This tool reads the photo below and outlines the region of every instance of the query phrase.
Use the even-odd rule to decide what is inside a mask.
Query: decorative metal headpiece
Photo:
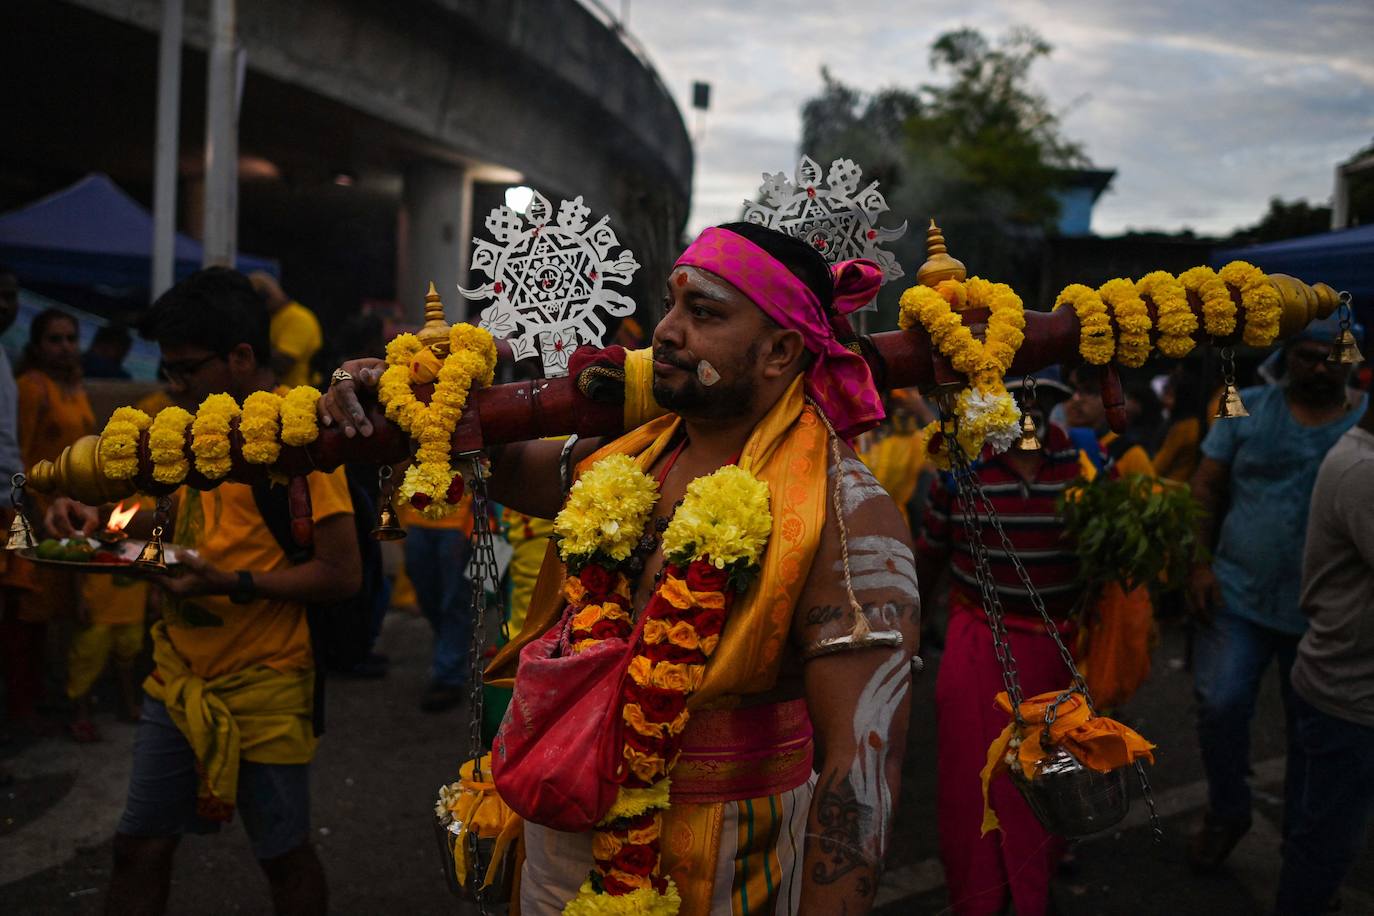
[[[549,200],[535,192],[524,216],[503,205],[492,210],[484,222],[496,242],[476,238],[471,268],[491,278],[489,282],[472,289],[458,287],[461,294],[469,300],[494,300],[481,313],[481,327],[510,342],[515,360],[540,355],[547,378],[566,375],[569,355],[581,342],[600,346],[607,332],[598,308],[615,318],[634,313],[634,300],[606,285],[627,286],[640,266],[631,251],[621,246],[605,217],[588,227],[589,211],[581,196],[561,202],[555,218]]]
[[[782,231],[810,244],[832,264],[855,258],[866,258],[874,261],[883,269],[885,282],[901,277],[904,273],[893,254],[880,248],[880,244],[898,239],[907,231],[906,221],[896,228],[883,228],[876,223],[889,208],[875,181],[859,191],[863,171],[852,159],[835,159],[823,180],[821,166],[805,155],[797,166],[795,182],[784,173],[765,174],[760,190],[764,203],[745,202],[744,220]]]

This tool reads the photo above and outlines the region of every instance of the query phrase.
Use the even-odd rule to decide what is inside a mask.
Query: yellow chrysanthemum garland
[[[1110,309],[1117,328],[1116,359],[1123,366],[1134,368],[1143,365],[1150,355],[1151,346],[1150,335],[1152,324],[1147,306],[1137,293],[1135,284],[1129,279],[1115,278],[1099,287],[1098,293]]]
[[[322,394],[316,389],[309,386],[296,386],[283,397],[280,410],[281,439],[283,444],[295,447],[305,446],[315,441],[320,433],[316,406]]]
[[[429,518],[441,518],[453,512],[461,501],[461,487],[455,485],[461,478],[451,469],[451,439],[473,386],[484,387],[492,383],[496,358],[495,344],[488,331],[462,322],[450,328],[450,352],[434,374],[434,355],[413,334],[400,334],[387,345],[387,368],[379,383],[379,397],[388,417],[419,443],[415,461],[407,470],[399,490],[403,497]],[[413,392],[413,384],[423,384],[436,381],[429,405],[421,403]]]
[[[1159,333],[1156,343],[1157,350],[1164,356],[1172,358],[1183,358],[1194,348],[1195,342],[1193,337],[1198,327],[1197,319],[1189,305],[1186,288],[1172,275],[1162,270],[1149,273],[1136,283],[1136,292],[1142,297],[1149,296],[1156,309],[1156,327]]]
[[[243,404],[238,428],[244,442],[242,451],[245,460],[251,464],[262,465],[272,464],[279,457],[281,446],[279,439],[283,399],[277,394],[267,391],[259,391],[249,395]]]
[[[98,446],[98,455],[104,475],[111,480],[122,480],[134,478],[138,471],[138,446],[141,433],[151,425],[152,420],[144,411],[131,407],[121,407],[115,410],[102,433]]]
[[[765,551],[772,524],[768,486],[741,467],[729,465],[690,483],[663,536],[664,573],[643,613],[649,615],[628,670],[629,677],[621,697],[623,721],[641,737],[623,749],[635,785],[622,786],[610,811],[593,833],[593,874],[564,909],[565,916],[597,914],[678,914],[682,903],[674,882],[660,873],[662,812],[670,807],[670,773],[680,736],[690,718],[685,699],[702,684],[707,660],[716,649],[732,597],[746,588]],[[624,561],[647,522],[657,495],[657,485],[630,457],[616,454],[594,463],[575,485],[568,504],[554,525],[561,554],[604,565]],[[680,694],[682,711],[670,720],[652,718],[632,698],[643,687]],[[696,661],[664,661],[662,652],[666,644],[694,653]],[[619,857],[630,846],[640,869],[631,873]],[[699,570],[712,569],[719,585],[707,585]],[[616,504],[623,498],[632,503],[628,508]]]
[[[626,561],[639,540],[658,497],[658,484],[640,469],[633,459],[625,455],[611,455],[592,464],[573,485],[566,501],[554,522],[554,536],[560,555],[567,563],[579,566],[600,555],[614,562]]]
[[[186,433],[194,418],[189,412],[179,407],[173,406],[160,410],[149,427],[149,449],[153,467],[152,476],[156,482],[169,485],[182,483],[189,470],[189,463],[185,456]]]
[[[1079,352],[1085,361],[1094,365],[1104,365],[1113,358],[1115,347],[1112,324],[1105,305],[1095,289],[1082,284],[1071,284],[1063,289],[1054,303],[1053,311],[1067,305],[1073,308],[1079,318],[1080,330]]]
[[[959,446],[971,458],[976,458],[986,443],[999,453],[1009,447],[1017,435],[1020,412],[1004,385],[1004,377],[1024,339],[1025,316],[1022,301],[1008,286],[974,277],[964,282],[945,280],[933,289],[920,285],[909,288],[900,299],[899,328],[909,329],[919,325],[925,328],[936,348],[949,359],[953,368],[965,376],[972,387],[961,392],[955,404]],[[988,308],[990,313],[983,342],[975,339],[954,307]],[[942,438],[933,435],[942,429],[942,421],[935,421],[923,431],[929,446],[929,457],[938,467],[949,468],[950,460]]]
[[[1206,266],[1198,266],[1190,269],[1179,275],[1178,279],[1187,292],[1196,294],[1200,300],[1203,317],[1203,331],[1214,338],[1225,338],[1235,332],[1237,311],[1229,289],[1215,271]]]
[[[1282,311],[1282,302],[1280,296],[1263,271],[1247,262],[1237,260],[1227,264],[1218,272],[1222,281],[1240,290],[1242,307],[1244,311],[1244,326],[1242,338],[1245,344],[1255,347],[1266,347],[1273,343],[1279,331]]]
[[[232,465],[229,434],[231,422],[240,414],[240,407],[231,395],[220,393],[208,396],[199,407],[191,427],[192,436],[191,447],[197,470],[209,480],[222,479],[229,471]]]
[[[688,485],[682,505],[676,510],[662,540],[663,555],[671,562],[686,565],[694,560],[707,558],[719,570],[742,562],[746,566],[756,564],[761,556],[771,532],[771,517],[768,486],[737,465],[727,465],[709,475],[695,479]]]

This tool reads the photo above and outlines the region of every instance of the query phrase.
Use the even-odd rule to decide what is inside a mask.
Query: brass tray
[[[136,566],[132,563],[139,555],[146,544],[146,539],[129,538],[109,544],[95,538],[86,538],[94,551],[106,551],[114,554],[120,558],[121,562],[94,561],[75,561],[38,557],[37,548],[23,548],[17,551],[18,555],[40,566],[66,569],[73,572],[133,575],[162,575],[159,571]],[[164,544],[164,561],[170,567],[181,563],[183,557],[191,548],[170,544]]]

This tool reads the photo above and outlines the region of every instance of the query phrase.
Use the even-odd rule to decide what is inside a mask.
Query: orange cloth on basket
[[[1049,728],[1051,741],[1071,752],[1083,765],[1102,772],[1119,768],[1143,757],[1154,763],[1154,745],[1128,727],[1107,717],[1093,716],[1081,693],[1073,692],[1069,698],[1058,706],[1054,722]],[[1049,692],[1021,701],[1020,712],[1027,727],[1014,751],[1016,760],[1027,779],[1033,775],[1035,764],[1048,755],[1041,743],[1046,711],[1062,692]],[[986,764],[981,772],[984,800],[983,835],[999,827],[998,818],[988,803],[988,786],[994,776],[1011,768],[1007,758],[1018,727],[1014,717],[989,747]],[[1012,711],[1012,704],[1006,692],[998,692],[995,703],[1009,715]]]

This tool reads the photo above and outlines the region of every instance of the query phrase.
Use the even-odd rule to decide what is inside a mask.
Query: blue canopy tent
[[[1374,224],[1276,242],[1215,251],[1211,259],[1213,266],[1218,267],[1232,260],[1241,259],[1254,264],[1266,272],[1285,273],[1309,283],[1323,282],[1338,290],[1351,292],[1354,310],[1366,328],[1374,327],[1374,252]]]
[[[145,299],[150,282],[153,216],[105,175],[93,172],[76,183],[18,209],[0,215],[0,262],[13,271],[23,286],[39,287],[94,288],[113,298]],[[175,237],[175,277],[180,280],[202,266],[203,245],[180,232]],[[274,259],[240,253],[236,266],[243,271],[263,270],[279,276],[279,266]]]

